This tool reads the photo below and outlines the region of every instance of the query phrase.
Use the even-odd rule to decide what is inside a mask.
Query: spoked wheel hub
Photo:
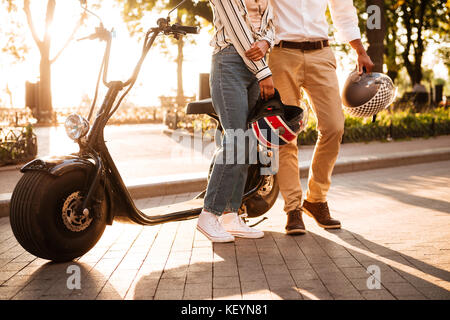
[[[93,220],[90,216],[88,211],[83,211],[81,207],[83,202],[83,199],[80,192],[73,192],[65,201],[62,210],[62,217],[64,224],[70,231],[75,232],[79,232],[83,231],[88,228]]]

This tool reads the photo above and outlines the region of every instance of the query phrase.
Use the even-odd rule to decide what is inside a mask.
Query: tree
[[[5,42],[4,46],[1,50],[2,52],[7,54],[16,62],[22,62],[24,59],[24,55],[29,52],[29,47],[25,42],[24,38],[18,34],[22,32],[23,27],[22,23],[11,17],[11,13],[17,12],[18,8],[17,8],[16,4],[11,1],[7,0],[2,0],[2,10],[4,9],[8,14],[2,17],[2,24],[0,24],[0,31],[2,38]]]
[[[447,34],[448,30],[449,13],[446,5],[444,1],[434,0],[401,0],[397,2],[400,9],[399,15],[406,31],[406,38],[404,42],[404,48],[402,55],[404,63],[413,84],[419,84],[423,78],[422,61],[423,54],[428,43],[433,41],[433,35]]]
[[[156,9],[159,11],[168,10],[173,8],[182,0],[144,0],[140,1],[130,0],[116,0],[123,5],[123,14],[124,20],[128,25],[130,32],[133,34],[142,30],[140,20],[144,17],[145,13]],[[210,23],[213,19],[212,13],[208,0],[201,0],[196,2],[188,1],[178,8],[176,22],[187,25],[200,25],[200,17]],[[184,58],[183,49],[185,45],[185,39],[181,36],[176,42],[178,52],[176,60],[177,66],[177,105],[184,105],[183,72],[183,64]]]
[[[25,55],[29,52],[29,47],[25,40],[24,33],[25,29],[23,23],[17,20],[11,13],[17,11],[17,6],[10,1],[2,0],[0,3],[0,19],[2,22],[0,25],[0,41],[3,45],[1,49],[2,59],[2,64],[0,67],[0,72],[4,72],[3,68],[9,69],[7,67],[21,63],[25,60]],[[0,88],[0,92],[5,94],[7,98],[0,102],[1,107],[9,105],[12,109],[15,105],[13,97],[13,93],[10,89],[10,81],[7,76],[5,79],[6,84]]]
[[[33,38],[39,50],[41,56],[40,63],[40,79],[39,83],[38,114],[38,122],[45,123],[53,123],[53,111],[51,85],[51,65],[58,59],[65,49],[73,39],[78,29],[82,24],[86,16],[84,12],[81,14],[78,22],[62,48],[57,52],[55,56],[51,57],[50,50],[51,49],[52,37],[50,30],[54,17],[56,5],[56,0],[48,0],[45,21],[44,36],[43,34],[42,40],[38,35],[34,24],[29,0],[24,0],[24,5],[23,9],[27,18],[27,22]]]
[[[383,4],[384,0],[366,0],[366,7],[368,12],[372,15],[369,19],[374,20],[370,22],[370,28],[368,24],[368,26],[366,34],[368,39],[369,45],[367,52],[371,58],[375,65],[373,71],[378,72],[383,72],[384,58],[384,42],[386,30],[385,13],[384,15]]]
[[[397,1],[393,0],[386,0],[384,7],[386,28],[385,45],[385,63],[387,67],[387,75],[394,81],[395,81],[402,67],[402,63],[399,59],[400,55],[397,48],[399,43],[398,34],[399,25],[398,21],[398,17],[395,11],[396,11]]]
[[[51,54],[52,36],[50,32],[55,13],[56,5],[56,0],[48,0],[46,9],[45,18],[44,34],[41,38],[37,32],[33,19],[32,11],[29,0],[23,0],[23,10],[26,17],[26,22],[40,54],[40,79],[38,88],[38,103],[35,116],[39,123],[54,123],[51,86],[51,66],[61,55],[66,48],[73,39],[77,30],[82,24],[86,16],[83,11],[80,15],[80,17],[72,32],[63,46],[52,58]],[[14,41],[14,37],[12,37],[6,50],[13,55],[20,59],[25,52],[24,48],[18,47]],[[22,2],[18,0],[4,0],[1,2],[6,3],[8,13],[17,13],[19,4]]]
[[[388,75],[395,79],[403,66],[405,67],[411,80],[412,84],[420,83],[423,77],[423,69],[422,65],[423,55],[429,43],[434,42],[448,42],[449,23],[450,19],[449,13],[450,5],[446,1],[438,0],[384,0],[384,12],[386,27],[386,35],[384,40],[385,50],[385,63],[388,69]],[[367,5],[375,0],[354,0],[356,6],[361,7],[366,1]],[[360,12],[361,16],[365,12]]]

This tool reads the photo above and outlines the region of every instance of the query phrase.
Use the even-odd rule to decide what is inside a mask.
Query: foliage
[[[175,7],[181,0],[144,0],[140,1],[130,0],[116,0],[123,5],[123,16],[124,20],[128,25],[131,33],[139,32],[143,31],[141,21],[147,12],[150,12],[155,9],[160,12],[163,10],[169,10]],[[182,5],[178,10],[180,15],[183,16],[183,22],[192,25],[199,25],[200,23],[198,18],[202,18],[211,23],[213,18],[211,10],[209,6],[209,1],[205,0],[201,0],[196,2],[192,1],[189,1]]]
[[[0,165],[14,164],[26,162],[32,160],[37,154],[37,141],[31,125],[19,129],[15,128],[14,129],[6,128],[0,128]]]
[[[450,19],[450,6],[445,1],[439,0],[385,0],[384,12],[386,27],[385,50],[385,62],[388,68],[388,74],[395,79],[403,66],[405,67],[412,84],[419,83],[423,79],[422,64],[423,55],[429,43],[448,43],[449,39]],[[361,10],[364,6],[366,0],[354,0],[356,6],[359,10],[361,17],[364,15],[365,10]],[[439,53],[448,66],[448,49],[442,48]]]
[[[2,39],[4,42],[1,52],[7,54],[12,57],[14,62],[20,62],[24,61],[26,55],[29,51],[29,47],[26,43],[23,37],[18,36],[23,30],[23,23],[16,19],[12,18],[12,14],[17,14],[18,8],[15,2],[11,0],[0,0],[0,8],[8,13],[3,17],[2,15],[2,22],[0,25],[0,32]]]
[[[384,111],[378,114],[376,122],[372,122],[372,119],[368,119],[358,118],[346,115],[345,124],[345,130],[343,139],[343,143],[356,142],[383,141],[423,137],[427,137],[450,134],[450,108],[440,107],[431,110],[425,113],[415,113],[408,110],[392,113],[388,111]],[[314,117],[311,117],[307,128],[299,137],[299,143],[303,145],[314,145],[317,140],[316,121]]]
[[[52,31],[52,25],[56,10],[57,0],[46,0],[46,10],[44,16],[43,34],[39,35],[39,31],[34,22],[36,16],[34,7],[32,7],[30,0],[1,0],[4,7],[5,5],[11,19],[10,23],[19,26],[23,24],[27,24],[35,44],[39,51],[40,57],[39,92],[37,104],[32,112],[40,123],[49,123],[53,122],[53,112],[51,82],[51,69],[52,65],[61,55],[69,44],[74,38],[76,32],[83,23],[86,16],[84,12],[80,14],[79,20],[63,46],[51,57],[52,40],[53,36]],[[23,59],[24,54],[28,51],[28,47],[20,44],[22,40],[18,36],[18,30],[12,30],[8,36],[9,38],[7,45],[1,50],[8,53],[18,60]],[[23,9],[24,18],[18,14],[19,8]],[[33,1],[34,6],[38,1]],[[58,3],[62,4],[62,0]]]
[[[145,0],[141,1],[129,0],[117,0],[123,7],[123,16],[124,20],[127,24],[131,34],[139,33],[143,33],[143,26],[141,22],[145,14],[154,10],[160,12],[164,10],[170,10],[179,4],[181,0]],[[213,20],[212,12],[209,5],[209,1],[203,0],[201,1],[188,1],[177,9],[177,13],[176,22],[186,25],[193,26],[197,26],[201,25],[202,19],[208,23]],[[185,41],[185,37],[180,37],[176,41],[172,38],[172,44],[176,44],[178,50],[178,54],[175,60],[177,64],[177,106],[184,105],[185,101],[183,83],[183,66],[184,56],[183,52]],[[164,49],[166,54],[168,54],[166,38],[162,36],[159,40],[160,46]]]

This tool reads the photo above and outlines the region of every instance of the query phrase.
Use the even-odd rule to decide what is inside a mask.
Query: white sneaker
[[[218,219],[218,216],[206,211],[203,211],[198,218],[197,229],[207,237],[210,241],[215,242],[222,242],[220,243],[232,242],[235,240],[234,236],[227,232],[221,225]]]
[[[244,215],[239,216],[237,213],[228,213],[230,214],[225,214],[220,217],[219,220],[225,230],[231,234],[236,237],[245,238],[256,239],[264,237],[264,233],[262,231],[249,227],[243,220]]]

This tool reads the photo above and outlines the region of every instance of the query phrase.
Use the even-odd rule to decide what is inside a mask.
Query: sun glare
[[[79,41],[73,40],[52,66],[52,82],[53,104],[55,108],[77,107],[92,98],[100,65],[104,50],[104,44],[97,41]],[[130,93],[126,101],[137,106],[160,106],[159,96],[176,96],[177,79],[175,58],[177,54],[177,46],[171,45],[167,56],[157,45],[153,48],[144,64],[134,89]],[[39,70],[40,54],[27,26],[22,4],[18,2],[19,11],[16,13],[23,23],[23,29],[18,33],[25,37],[25,41],[30,49],[23,62],[15,62],[0,51],[0,91],[12,93],[12,103],[3,98],[2,107],[13,105],[17,109],[25,106],[25,81],[37,82],[39,78]],[[122,19],[120,6],[115,1],[103,2],[100,10],[93,9],[102,19],[106,28],[115,30],[109,73],[109,80],[125,80],[130,76],[140,55],[142,46],[142,34],[131,37],[126,25]],[[199,35],[189,35],[188,40],[195,39],[195,45],[187,41],[184,50],[185,59],[183,73],[185,96],[194,96],[198,93],[199,73],[209,73],[212,50],[209,44],[211,35],[211,27],[203,28]],[[53,23],[50,31],[52,35],[51,55],[55,56],[64,45],[71,34],[82,12],[79,1],[71,0],[67,1],[56,1],[56,9]],[[338,68],[337,72],[341,88],[348,75],[356,66],[355,55],[334,50],[338,61]],[[44,32],[44,23],[47,0],[35,0],[30,2],[34,23],[38,34],[42,39]],[[94,32],[100,21],[91,15],[79,29],[75,36],[76,39],[86,36]],[[432,60],[435,47],[433,47],[424,54],[424,61],[433,68],[437,76],[447,78],[443,73],[445,69],[442,62]],[[155,25],[158,17],[167,14],[154,11],[145,15],[141,22],[144,29]],[[0,18],[5,17],[6,12],[0,12]]]
[[[81,41],[75,41],[71,42],[61,55],[52,66],[52,83],[53,103],[55,108],[68,107],[76,107],[88,97],[92,98],[99,69],[105,47],[104,43],[89,40]],[[158,46],[154,46],[143,66],[142,70],[135,87],[128,97],[129,102],[139,106],[159,106],[159,96],[176,94],[176,65],[174,61],[176,56],[176,47],[170,48],[169,55],[163,54]],[[121,8],[116,5],[108,5],[104,4],[100,9],[95,11],[102,19],[106,28],[115,30],[112,49],[108,80],[125,80],[130,76],[139,58],[142,47],[142,35],[131,37],[126,25],[122,20],[121,13]],[[14,93],[14,107],[24,107],[25,81],[38,82],[39,74],[39,52],[26,25],[24,32],[31,50],[27,56],[25,62],[11,66],[2,66],[6,71],[0,73],[1,87],[7,83],[9,87]],[[208,30],[204,29],[199,35],[189,37],[195,39],[196,44],[186,44],[185,49],[184,76],[184,87],[186,96],[196,95],[198,88],[198,77],[199,73],[209,72],[211,51]],[[55,17],[50,31],[52,35],[52,56],[56,55],[66,42],[78,20],[82,11],[77,1],[57,1]],[[47,0],[31,1],[34,23],[38,34],[41,38],[44,33],[44,20]],[[78,39],[93,33],[100,22],[94,17],[90,16],[76,34],[74,38]],[[153,12],[145,16],[144,27],[150,27],[156,24],[157,18],[165,13]],[[21,10],[19,14],[25,16]]]

